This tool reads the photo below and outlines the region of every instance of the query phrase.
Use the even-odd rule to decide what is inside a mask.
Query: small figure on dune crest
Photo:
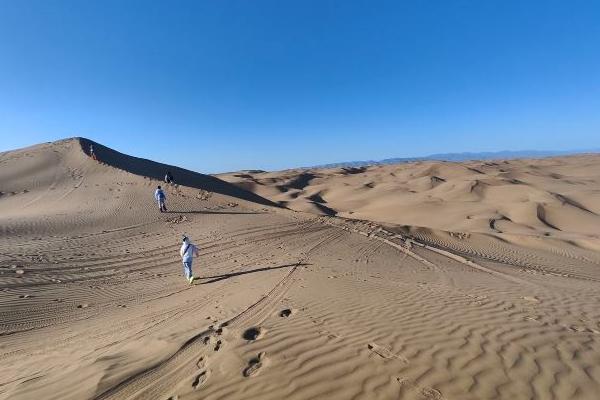
[[[173,184],[174,182],[172,174],[171,175],[170,171],[167,171],[164,179],[165,183],[169,184]]]
[[[192,243],[188,237],[184,235],[183,238],[183,242],[180,250],[180,254],[182,258],[183,266],[184,270],[184,274],[189,283],[192,284],[195,279],[193,275],[192,268],[193,256],[199,256],[199,248]]]
[[[160,185],[159,185],[156,190],[154,194],[154,196],[159,206],[160,213],[161,212],[166,212],[167,210],[165,203],[166,199],[166,196]]]
[[[93,144],[90,144],[89,152],[90,156],[93,160],[98,161],[97,157],[94,151]]]

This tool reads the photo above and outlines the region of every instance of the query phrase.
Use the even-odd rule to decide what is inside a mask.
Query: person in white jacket
[[[159,185],[155,191],[154,195],[155,199],[158,203],[160,212],[165,212],[167,211],[165,203],[166,199],[166,196],[160,185]]]
[[[193,275],[192,268],[193,257],[199,255],[199,251],[198,247],[191,243],[188,237],[184,235],[180,252],[182,259],[184,271],[184,274],[189,283],[192,284],[195,279]]]

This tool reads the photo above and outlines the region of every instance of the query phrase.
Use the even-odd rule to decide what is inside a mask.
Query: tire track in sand
[[[195,360],[201,357],[206,357],[206,352],[219,351],[223,344],[219,337],[225,327],[237,328],[252,322],[260,322],[273,312],[273,308],[278,300],[282,298],[294,282],[294,274],[310,256],[317,249],[341,236],[344,233],[334,229],[323,228],[324,236],[305,253],[288,272],[284,277],[275,284],[271,290],[241,312],[221,324],[218,328],[210,327],[187,340],[176,352],[165,360],[128,378],[97,396],[95,400],[146,398],[160,398],[160,396],[168,396],[171,390],[178,385],[180,381],[198,372]],[[209,346],[216,338],[215,347]]]

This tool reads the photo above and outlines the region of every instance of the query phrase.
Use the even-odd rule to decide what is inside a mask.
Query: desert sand
[[[89,140],[76,138],[0,153],[0,399],[597,399],[600,389],[600,155],[590,155],[534,160],[459,163],[427,162],[359,168],[271,172],[249,171],[209,176],[121,154],[99,144],[93,144],[100,163],[88,157]],[[200,247],[200,257],[193,262],[197,281],[190,286],[183,277],[179,249],[184,232]],[[166,187],[168,213],[159,213],[152,194],[158,183]],[[167,169],[174,174],[175,185],[161,183]]]

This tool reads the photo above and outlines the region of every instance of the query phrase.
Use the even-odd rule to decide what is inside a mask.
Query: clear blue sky
[[[599,1],[322,1],[125,1],[0,0],[0,151],[71,136],[85,136],[126,153],[163,161],[206,173],[251,168],[275,169],[340,161],[423,155],[442,152],[512,150],[525,149],[552,150],[600,147],[600,5]]]

